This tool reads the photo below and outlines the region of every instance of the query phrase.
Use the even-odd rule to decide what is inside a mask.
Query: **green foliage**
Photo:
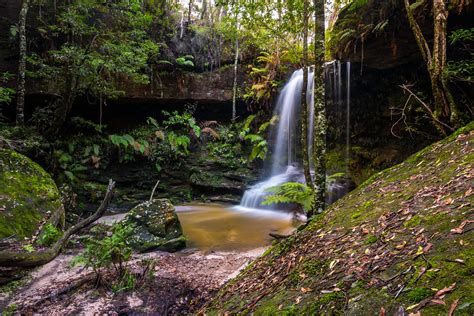
[[[135,138],[128,134],[120,135],[114,134],[109,136],[111,141],[115,146],[123,148],[127,152],[127,150],[131,150],[131,151],[140,153],[141,155],[145,155],[147,150],[149,150],[149,143],[145,140],[139,139],[141,140],[135,140]],[[123,156],[120,157],[124,161],[128,161],[133,160],[133,156],[127,153]]]
[[[252,161],[258,158],[259,159],[264,160],[268,152],[268,144],[264,137],[269,126],[274,125],[278,118],[277,116],[272,117],[269,121],[262,123],[257,130],[255,134],[250,133],[251,129],[251,125],[254,121],[256,117],[255,115],[250,115],[245,121],[239,135],[244,141],[248,141],[252,146],[251,152],[249,156],[249,160]]]
[[[35,247],[34,249],[33,245],[29,244],[25,244],[27,245],[23,245],[22,249],[29,253],[31,253],[35,251]]]
[[[62,236],[62,232],[60,230],[50,223],[49,223],[44,226],[44,227],[42,232],[37,241],[39,245],[48,247],[55,243]]]
[[[452,32],[449,36],[449,43],[452,45],[457,43],[469,41],[470,42],[474,41],[474,28],[470,28],[472,29],[458,29]]]
[[[13,95],[17,92],[14,89],[0,86],[0,104],[5,103],[5,104],[9,104],[12,100]],[[2,72],[4,73],[0,73],[0,84],[2,84],[12,79],[13,77],[12,73],[6,72]]]
[[[152,9],[141,1],[120,0],[111,2],[106,2],[99,0],[83,0],[58,4],[56,14],[47,19],[42,19],[37,30],[45,41],[56,41],[61,38],[68,39],[67,41],[59,41],[59,47],[49,51],[44,55],[31,54],[28,59],[31,66],[27,74],[31,77],[44,79],[54,91],[59,91],[63,101],[71,104],[76,96],[87,94],[97,97],[114,98],[124,94],[120,87],[123,80],[141,83],[148,83],[148,61],[157,54],[159,45],[151,39],[150,33],[153,24],[161,25],[161,21],[154,17]]]
[[[459,51],[464,53],[465,57],[464,59],[456,60],[452,60],[448,61],[445,75],[452,80],[460,81],[464,81],[470,83],[474,83],[474,46],[473,48],[474,40],[474,28],[469,29],[459,29],[452,32],[449,36],[449,43],[453,46]]]
[[[184,56],[179,57],[176,59],[176,63],[180,66],[190,67],[194,67],[193,59],[195,58],[191,55],[186,55]]]
[[[265,201],[261,204],[266,205],[285,203],[293,203],[297,204],[301,206],[305,212],[312,209],[314,200],[314,194],[313,190],[309,187],[303,184],[294,182],[290,182],[267,189],[267,190],[271,194],[265,197]]]
[[[99,240],[91,237],[86,242],[84,252],[73,259],[73,265],[81,264],[94,270],[98,276],[106,272],[115,272],[116,277],[112,283],[112,289],[117,292],[133,289],[135,282],[135,278],[130,273],[128,267],[128,262],[132,255],[132,248],[128,246],[127,241],[133,231],[133,227],[120,223],[113,226],[111,236],[107,236]]]

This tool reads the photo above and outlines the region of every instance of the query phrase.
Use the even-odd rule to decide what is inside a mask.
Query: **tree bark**
[[[301,93],[301,142],[303,158],[303,168],[305,179],[306,184],[308,187],[313,188],[313,182],[311,177],[310,168],[308,146],[308,105],[307,100],[308,78],[308,0],[304,0],[303,15],[303,83]]]
[[[21,251],[23,252],[7,251],[0,251],[0,267],[32,267],[45,264],[57,257],[62,249],[66,244],[70,237],[84,228],[90,225],[101,217],[106,210],[112,197],[115,185],[114,181],[110,180],[106,194],[101,204],[94,214],[75,225],[66,231],[60,239],[51,247],[45,250],[31,252]]]
[[[450,90],[448,82],[444,76],[446,65],[447,39],[447,24],[448,12],[444,0],[432,0],[432,8],[434,24],[433,23],[434,31],[433,46],[431,51],[428,43],[421,30],[415,18],[409,0],[404,0],[405,7],[409,23],[422,56],[427,65],[431,83],[434,106],[433,113],[437,119],[451,122],[456,128],[461,124],[459,116],[459,111]],[[447,132],[443,129],[439,130],[444,134]]]
[[[188,7],[188,14],[187,21],[188,19],[187,23],[189,28],[191,22],[192,12],[193,0],[189,0]]]
[[[238,13],[238,1],[235,1],[234,6],[235,6],[234,10],[235,14],[235,50],[234,71],[233,93],[232,110],[232,121],[236,121],[236,112],[237,92],[237,80],[238,70],[239,50],[240,52],[239,45],[239,37],[238,32],[239,28]]]
[[[325,35],[325,0],[314,0],[314,8],[315,26],[314,35],[315,39],[314,52],[315,56],[314,75],[314,101],[315,111],[313,137],[314,141],[313,146],[314,180],[314,208],[307,216],[312,216],[316,212],[320,213],[325,209],[326,177],[326,135],[327,123],[325,97],[324,68],[324,55],[325,49],[324,45]]]
[[[19,16],[19,63],[18,67],[17,90],[16,122],[19,126],[25,123],[24,118],[25,96],[25,89],[26,79],[25,81],[26,65],[27,42],[26,33],[26,23],[27,15],[29,7],[29,0],[23,0]]]

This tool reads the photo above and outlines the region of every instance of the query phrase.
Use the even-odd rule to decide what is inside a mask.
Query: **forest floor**
[[[52,315],[75,314],[125,314],[144,313],[182,315],[197,309],[226,281],[236,275],[244,266],[263,252],[264,247],[250,251],[241,253],[223,252],[207,253],[195,250],[186,250],[174,253],[154,252],[134,255],[129,264],[130,271],[137,279],[134,290],[114,294],[108,284],[113,276],[105,274],[98,280],[95,273],[90,269],[72,266],[72,262],[78,250],[70,250],[68,254],[61,255],[51,262],[36,269],[11,292],[0,294],[0,306],[8,306],[7,311],[23,314],[47,314]]]
[[[474,122],[445,139],[436,143],[409,157],[406,161],[373,176],[353,191],[329,207],[327,211],[313,219],[307,226],[274,246],[250,265],[236,278],[228,282],[201,312],[210,315],[224,314],[283,315],[461,315],[474,315]]]

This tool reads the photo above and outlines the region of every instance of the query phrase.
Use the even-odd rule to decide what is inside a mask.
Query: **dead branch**
[[[452,132],[454,132],[454,128],[453,128],[445,123],[436,118],[436,117],[429,106],[422,100],[412,91],[411,90],[408,85],[403,84],[398,86],[407,92],[417,101],[423,106],[426,111],[434,121],[435,123],[441,131],[445,134],[444,128],[446,128]]]
[[[154,194],[156,189],[160,182],[160,180],[158,180],[155,185],[153,189],[152,190],[149,200],[150,203],[153,199]]]
[[[113,194],[113,190],[115,186],[115,181],[109,180],[107,191],[102,202],[94,214],[78,223],[66,231],[60,239],[50,248],[33,252],[29,252],[23,251],[19,252],[7,250],[5,251],[0,251],[0,266],[7,267],[31,267],[46,264],[55,258],[66,244],[70,237],[86,227],[92,224],[102,216],[106,210],[109,204]]]

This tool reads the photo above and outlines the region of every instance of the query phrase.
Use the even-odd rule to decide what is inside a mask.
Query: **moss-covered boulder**
[[[0,238],[13,237],[17,240],[19,240],[39,234],[42,227],[59,226],[61,229],[64,225],[64,209],[60,199],[60,195],[56,186],[50,175],[37,164],[28,158],[14,151],[0,148]]]
[[[126,224],[133,226],[133,231],[132,236],[129,241],[130,245],[135,249],[139,251],[145,251],[154,249],[173,252],[181,249],[185,247],[185,240],[179,220],[177,216],[173,204],[167,199],[155,199],[151,201],[144,202],[135,207],[129,212],[124,220]]]

